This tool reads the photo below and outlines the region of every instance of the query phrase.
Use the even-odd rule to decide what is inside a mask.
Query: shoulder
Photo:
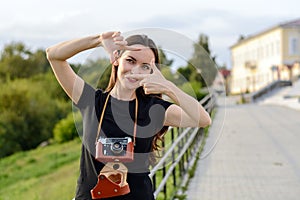
[[[102,98],[103,100],[104,96],[108,96],[104,94],[107,94],[101,89],[96,89],[95,92],[95,99],[97,103],[97,101],[101,101]]]
[[[80,108],[80,109],[84,108],[88,106],[93,106],[99,102],[100,102],[108,95],[101,89],[96,89],[89,84],[90,83],[84,82],[83,90],[81,95],[77,104],[74,103],[76,107]]]
[[[75,106],[81,109],[82,108],[83,108],[91,104],[91,100],[94,100],[91,98],[94,94],[95,96],[95,89],[89,84],[85,82],[84,83],[84,84],[82,92],[77,103],[74,103]]]

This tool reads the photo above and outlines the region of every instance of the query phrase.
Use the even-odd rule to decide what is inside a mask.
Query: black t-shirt
[[[156,133],[163,128],[164,117],[166,109],[172,104],[158,97],[137,95],[138,103],[138,111],[136,144],[134,148],[134,161],[130,163],[124,163],[128,169],[127,181],[132,192],[128,195],[123,196],[118,199],[153,199],[152,189],[152,185],[148,176],[149,172],[149,155],[151,152],[152,141]],[[77,104],[74,104],[81,112],[83,120],[83,132],[79,133],[82,139],[82,151],[80,163],[80,173],[77,184],[76,199],[84,200],[91,199],[90,191],[97,183],[97,176],[105,164],[95,160],[95,144],[100,116],[102,112],[104,104],[108,94],[100,90],[96,90],[85,82],[83,92]],[[107,137],[133,137],[133,133],[135,113],[135,100],[129,101],[122,101],[110,96],[106,107],[101,129],[101,135]]]

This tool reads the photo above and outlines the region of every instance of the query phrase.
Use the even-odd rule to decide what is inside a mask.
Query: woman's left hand
[[[126,75],[126,77],[135,79],[140,80],[140,86],[142,86],[144,90],[145,94],[165,94],[169,91],[168,86],[170,83],[162,74],[155,64],[154,59],[153,59],[150,64],[151,65],[152,73],[150,74],[132,74]]]

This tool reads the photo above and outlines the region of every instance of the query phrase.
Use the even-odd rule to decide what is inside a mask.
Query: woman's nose
[[[138,65],[134,65],[131,69],[131,73],[133,74],[137,74],[140,73],[139,70],[139,66]]]

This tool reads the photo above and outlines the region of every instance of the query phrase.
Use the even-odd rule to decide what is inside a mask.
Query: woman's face
[[[130,78],[126,78],[125,75],[130,74],[149,74],[153,71],[150,64],[151,62],[154,57],[155,59],[154,54],[150,48],[139,44],[131,46],[136,47],[142,49],[138,51],[132,51],[126,50],[121,56],[118,60],[119,62],[118,70],[117,75],[117,82],[127,89],[138,89],[140,80],[138,80]]]

